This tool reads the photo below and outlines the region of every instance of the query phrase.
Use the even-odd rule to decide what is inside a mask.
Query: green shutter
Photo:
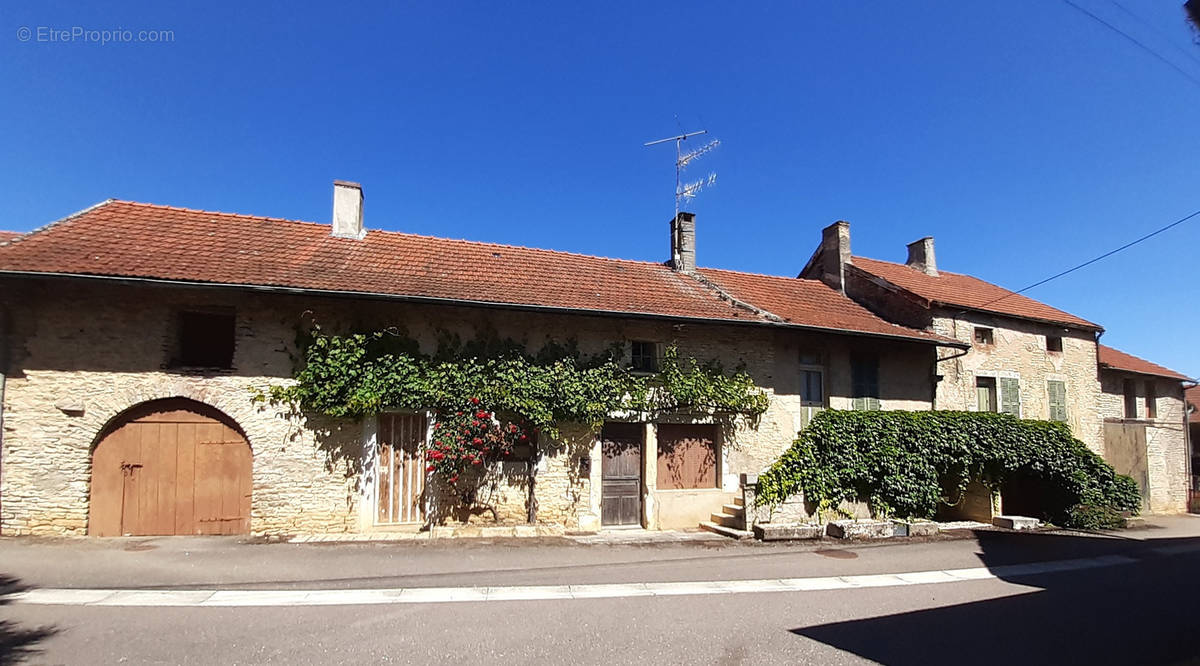
[[[1047,382],[1049,401],[1049,418],[1053,421],[1067,421],[1066,392],[1066,387],[1065,382],[1058,380],[1050,380]]]
[[[1000,391],[1001,411],[1016,416],[1020,417],[1020,394],[1019,379],[1013,378],[1000,378],[999,382],[1000,386]]]

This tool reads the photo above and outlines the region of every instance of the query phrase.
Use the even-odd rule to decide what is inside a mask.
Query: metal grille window
[[[874,411],[881,409],[879,394],[879,379],[878,358],[871,356],[852,356],[851,361],[851,370],[853,409],[858,410]]]
[[[1058,380],[1048,380],[1047,384],[1049,405],[1049,420],[1063,422],[1068,421],[1068,416],[1066,402],[1066,385],[1064,381]]]
[[[659,366],[657,351],[657,343],[648,341],[632,341],[632,349],[631,366],[634,371],[643,372],[658,372]]]

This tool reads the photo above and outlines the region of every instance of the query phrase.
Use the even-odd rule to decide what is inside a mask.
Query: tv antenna
[[[715,139],[694,150],[684,153],[682,149],[683,142],[691,137],[708,134],[706,129],[693,132],[687,132],[674,136],[648,142],[643,145],[647,147],[673,141],[675,142],[677,157],[675,165],[676,176],[675,199],[675,218],[679,216],[681,200],[691,201],[703,188],[715,185],[716,179],[716,173],[712,172],[705,178],[688,183],[681,182],[683,172],[689,164],[714,149],[720,144],[720,140]]]

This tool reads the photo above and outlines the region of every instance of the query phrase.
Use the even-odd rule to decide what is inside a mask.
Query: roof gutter
[[[616,310],[593,310],[578,308],[419,296],[357,291],[319,289],[236,283],[224,283],[154,278],[31,271],[0,270],[0,276],[38,278],[95,280],[120,283],[202,288],[234,289],[265,293],[361,298],[426,304],[481,307],[551,313],[661,320],[690,323],[764,326],[842,334],[853,336],[929,344],[948,347],[970,347],[966,344],[925,338],[833,328],[812,326],[783,321],[745,320],[668,315]]]

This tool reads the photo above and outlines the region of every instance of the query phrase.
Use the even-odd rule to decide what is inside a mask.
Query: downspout
[[[7,379],[9,338],[9,312],[7,307],[0,305],[0,515],[2,515],[3,504],[4,470],[4,415],[5,393]],[[3,534],[2,528],[0,534]]]
[[[1191,433],[1190,414],[1197,408],[1190,408],[1187,398],[1187,390],[1200,384],[1194,380],[1182,383],[1183,397],[1183,425],[1187,454],[1185,458],[1188,493],[1186,504],[1187,511],[1191,513],[1197,511],[1198,507],[1193,506],[1192,498],[1196,489],[1194,485],[1192,463],[1195,442],[1192,441]]]

